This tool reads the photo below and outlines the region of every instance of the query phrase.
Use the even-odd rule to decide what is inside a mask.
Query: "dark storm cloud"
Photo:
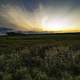
[[[40,1],[36,0],[0,0],[0,6],[5,5],[16,5],[22,7],[24,7],[29,10],[33,10],[37,8],[39,4]]]
[[[45,6],[54,6],[52,7],[59,6],[72,6],[72,8],[80,7],[80,0],[0,0],[0,5],[4,4],[4,5],[8,4],[15,5],[23,6],[27,8],[28,10],[32,10],[36,9],[39,5],[39,4],[43,4]]]

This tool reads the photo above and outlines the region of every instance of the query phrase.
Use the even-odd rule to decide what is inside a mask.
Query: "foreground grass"
[[[17,36],[17,37],[8,36],[6,37],[1,37],[0,40],[0,80],[80,80],[80,39],[77,37],[72,37],[72,36],[67,39],[69,37],[62,39],[64,38],[59,39],[54,37],[54,38],[49,36],[51,38],[48,38],[48,35],[46,38],[40,38],[40,37],[35,39],[35,37],[29,38]]]

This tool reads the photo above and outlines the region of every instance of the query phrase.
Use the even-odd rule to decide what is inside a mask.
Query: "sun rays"
[[[52,32],[57,31],[68,32],[69,30],[69,32],[73,30],[78,31],[80,30],[80,25],[79,20],[80,22],[80,17],[77,16],[79,16],[79,12],[78,10],[75,12],[71,13],[67,13],[68,11],[69,10],[65,8],[61,8],[61,10],[53,8],[53,12],[52,10],[49,9],[51,8],[47,8],[41,5],[35,10],[33,11],[35,12],[31,12],[24,8],[22,8],[19,6],[14,6],[8,5],[7,7],[5,6],[1,8],[2,10],[0,13],[0,18],[1,16],[2,20],[0,23],[2,22],[4,26],[5,23],[8,27],[8,25],[13,26],[15,26],[17,29],[25,31],[38,31],[43,32],[41,31],[46,31],[50,32],[48,31],[54,31]],[[65,11],[63,12],[61,14],[61,11]]]

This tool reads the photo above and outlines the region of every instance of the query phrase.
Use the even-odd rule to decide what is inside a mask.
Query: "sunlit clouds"
[[[69,8],[71,7],[50,7],[44,6],[40,4],[38,8],[37,8],[32,12],[28,10],[24,7],[23,8],[17,5],[13,6],[9,5],[2,5],[2,7],[0,9],[1,13],[0,11],[0,23],[1,25],[5,25],[19,30],[26,31],[49,31],[47,32],[51,31],[56,32],[56,31],[63,32],[72,32],[74,31],[79,32],[80,30],[80,10],[78,9],[76,9],[72,11],[71,12]]]
[[[12,24],[11,25],[16,27],[17,28],[21,30],[26,30],[31,31],[31,30],[35,31],[39,29],[40,31],[40,28],[37,22],[34,22],[37,20],[35,19],[33,14],[29,12],[24,9],[21,8],[17,6],[7,6],[7,9],[5,6],[3,9],[3,13],[2,11],[1,17],[5,20],[6,20],[6,25]],[[5,22],[3,23],[4,25],[5,23]]]

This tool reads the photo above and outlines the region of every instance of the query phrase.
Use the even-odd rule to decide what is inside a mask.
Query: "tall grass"
[[[73,40],[71,42],[65,41],[52,41],[51,39],[51,42],[47,41],[42,41],[42,42],[38,40],[36,41],[30,41],[30,42],[26,40],[18,40],[4,39],[4,40],[0,42],[1,43],[0,46],[0,80],[80,80],[80,44],[79,40],[78,42]]]

